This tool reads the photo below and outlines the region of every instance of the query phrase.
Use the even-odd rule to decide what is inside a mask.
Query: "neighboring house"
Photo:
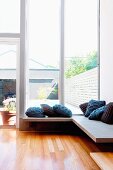
[[[42,65],[42,64],[32,59],[30,59],[29,62],[30,71],[29,72],[29,80],[30,84],[29,89],[30,93],[30,99],[37,99],[38,97],[38,92],[42,87],[47,89],[52,87],[53,86],[53,82],[58,82],[59,74],[59,69]],[[13,50],[9,50],[11,51],[7,51],[1,54],[0,55],[0,103],[1,105],[4,98],[4,97],[11,93],[16,94],[16,57],[16,52]]]

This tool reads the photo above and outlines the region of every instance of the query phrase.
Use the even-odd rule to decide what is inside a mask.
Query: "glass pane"
[[[66,0],[65,13],[65,102],[72,105],[77,106],[82,103],[90,100],[91,99],[97,99],[98,97],[98,86],[97,55],[97,1],[95,0]]]
[[[20,31],[20,0],[0,0],[0,33],[19,33]]]
[[[7,125],[15,125],[16,117],[16,45],[0,44],[0,125],[4,124]]]
[[[29,67],[30,73],[29,82],[30,94],[29,92],[30,105],[32,105],[32,103],[37,105],[37,101],[40,103],[49,103],[54,103],[54,101],[58,101],[58,95],[59,73],[59,49],[60,45],[59,36],[59,29],[60,31],[59,25],[60,21],[59,18],[60,0],[36,0],[32,1],[33,0],[30,1],[29,10]]]

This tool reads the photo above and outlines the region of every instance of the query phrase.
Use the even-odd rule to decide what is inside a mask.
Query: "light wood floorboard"
[[[75,136],[67,135],[59,134],[61,135],[55,134],[42,134],[35,132],[22,132],[15,129],[0,129],[0,170],[98,170],[100,169],[90,156],[90,152],[95,152],[100,151],[100,149],[92,140],[87,137],[83,136]]]
[[[91,156],[98,165],[102,170],[113,170],[113,152],[99,152],[95,153],[92,153],[90,154]]]

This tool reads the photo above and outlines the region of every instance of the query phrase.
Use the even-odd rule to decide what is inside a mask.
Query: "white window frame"
[[[19,106],[19,119],[24,116],[26,108],[27,96],[27,91],[28,85],[27,87],[28,76],[27,72],[28,68],[27,64],[28,62],[27,49],[28,51],[27,44],[27,8],[29,0],[21,0],[20,11],[20,57],[19,64],[20,62],[19,75],[19,104],[18,102]],[[20,122],[18,119],[18,123],[17,127],[19,128],[19,124]]]
[[[64,12],[65,7],[64,9],[65,5],[65,0],[61,0],[61,4],[60,17],[61,17],[60,20],[61,21],[60,24],[60,66],[59,81],[59,88],[61,92],[60,94],[59,92],[59,100],[61,104],[64,104],[64,87],[65,89],[64,84],[64,16],[65,10]]]

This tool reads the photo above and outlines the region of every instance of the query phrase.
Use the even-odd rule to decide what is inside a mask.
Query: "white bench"
[[[93,120],[89,120],[89,119],[83,116],[73,116],[72,118],[74,123],[83,131],[94,141],[97,143],[113,143],[113,125],[111,125],[104,123],[100,121]]]
[[[21,119],[25,122],[73,122],[77,126],[91,138],[94,142],[99,143],[113,143],[113,125],[106,124],[100,121],[92,120],[90,120],[82,115],[78,114],[80,115],[75,115],[70,118],[58,118],[60,117],[52,118],[34,118],[28,117],[26,116]]]
[[[26,116],[22,118],[24,121],[29,122],[68,122],[74,120],[72,118],[68,118],[58,117],[52,117],[42,118],[28,117]]]

